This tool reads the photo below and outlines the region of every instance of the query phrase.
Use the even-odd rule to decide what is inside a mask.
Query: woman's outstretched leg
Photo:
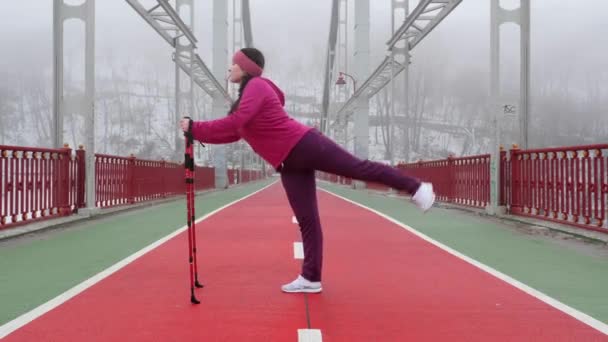
[[[395,189],[405,191],[413,195],[414,202],[425,211],[434,203],[434,194],[430,183],[422,183],[417,179],[404,174],[395,168],[380,163],[359,159],[316,130],[310,130],[294,148],[283,164],[296,168],[309,168],[364,181],[381,183]]]
[[[321,292],[321,277],[323,253],[323,237],[317,203],[315,175],[314,170],[310,169],[304,169],[292,170],[286,166],[281,172],[281,179],[290,204],[299,224],[304,248],[304,259],[301,275],[293,282],[282,287],[283,292],[301,292],[314,293]]]

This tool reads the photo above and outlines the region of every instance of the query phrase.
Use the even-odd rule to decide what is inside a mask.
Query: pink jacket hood
[[[259,78],[263,79],[267,84],[269,84],[274,91],[277,95],[280,101],[282,106],[286,105],[285,104],[285,99],[284,94],[280,88],[276,85],[269,79],[261,77]]]

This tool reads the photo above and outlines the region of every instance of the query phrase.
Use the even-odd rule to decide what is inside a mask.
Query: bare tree
[[[388,97],[388,91],[386,86],[376,98],[376,114],[378,118],[378,127],[380,127],[382,143],[384,147],[384,154],[383,159],[388,160],[392,160],[392,152],[390,137],[390,118],[391,112],[390,103]]]
[[[14,104],[14,94],[12,94],[9,86],[8,77],[0,77],[0,87],[0,144],[4,145],[11,143],[11,139],[9,136],[13,130],[12,128],[14,124],[15,117]],[[5,85],[4,82],[8,82]]]
[[[38,143],[37,144],[41,146],[49,146],[52,140],[51,137],[52,115],[51,111],[52,105],[47,89],[39,82],[35,82],[30,86],[32,97],[30,101],[31,105],[31,110],[32,122],[34,122],[36,129]]]

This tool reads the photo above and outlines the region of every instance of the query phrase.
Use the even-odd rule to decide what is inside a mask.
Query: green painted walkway
[[[584,246],[581,242],[567,243],[556,239],[526,234],[516,230],[513,226],[459,211],[436,208],[424,216],[402,199],[376,195],[332,185],[322,184],[324,188],[384,213],[457,250],[603,322],[608,322],[608,302],[604,293],[608,283],[608,252],[597,246]],[[127,212],[82,223],[68,229],[45,233],[35,237],[0,243],[0,325],[30,310],[146,246],[183,226],[185,201],[176,202]],[[197,216],[199,217],[265,186],[274,180],[266,181],[218,192],[209,193],[197,198]],[[320,208],[324,212],[332,208]]]

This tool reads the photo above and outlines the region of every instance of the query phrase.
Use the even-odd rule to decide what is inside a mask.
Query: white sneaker
[[[318,293],[322,291],[321,282],[311,282],[299,275],[295,280],[288,284],[282,286],[281,288],[283,292],[290,293]]]
[[[412,198],[412,200],[416,206],[424,212],[428,211],[432,207],[435,200],[435,195],[432,184],[423,182]]]

